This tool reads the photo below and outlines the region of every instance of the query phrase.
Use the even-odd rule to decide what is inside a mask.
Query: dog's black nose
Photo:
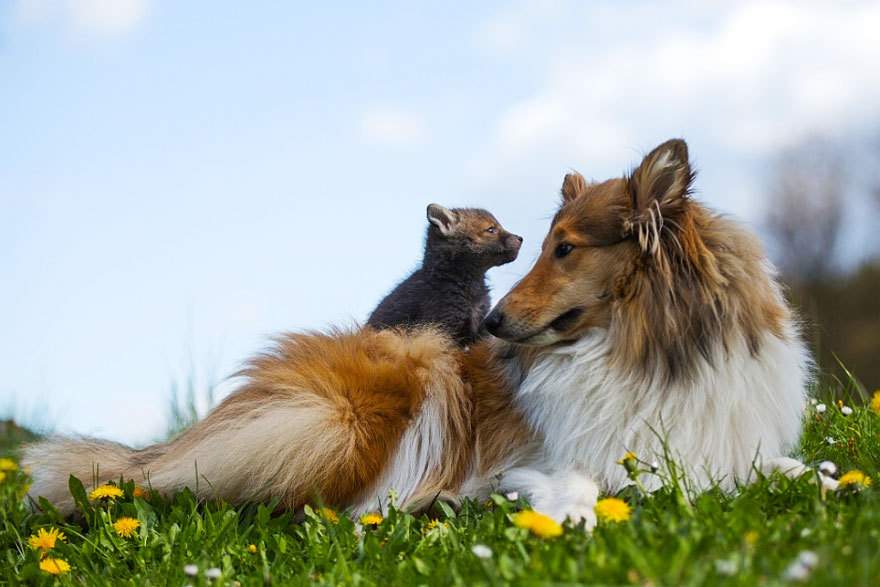
[[[516,237],[519,242],[522,243],[523,241],[523,237],[517,235]]]
[[[483,321],[483,324],[490,334],[497,335],[498,330],[503,322],[504,316],[503,312],[499,312],[498,310],[494,310],[488,314]]]

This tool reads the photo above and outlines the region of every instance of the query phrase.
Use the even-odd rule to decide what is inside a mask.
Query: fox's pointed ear
[[[561,192],[563,203],[563,205],[575,199],[584,193],[587,188],[587,184],[582,175],[576,172],[566,174],[562,185]]]
[[[427,208],[427,217],[430,223],[437,227],[443,235],[446,235],[458,224],[459,218],[457,213],[437,204],[430,204]]]
[[[689,162],[687,144],[682,139],[672,139],[660,145],[649,153],[627,179],[627,188],[632,204],[632,216],[624,222],[624,228],[627,233],[637,235],[640,245],[644,252],[656,252],[663,228],[671,229],[676,226],[675,221],[685,210],[689,204],[688,194],[694,175]],[[664,218],[672,221],[664,225]]]

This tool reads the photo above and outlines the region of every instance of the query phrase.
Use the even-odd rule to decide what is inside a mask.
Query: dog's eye
[[[486,229],[487,234],[488,233],[493,234],[497,233],[495,227],[490,227]]]
[[[562,258],[566,256],[571,252],[574,247],[571,244],[563,242],[556,247],[554,253],[556,258]]]

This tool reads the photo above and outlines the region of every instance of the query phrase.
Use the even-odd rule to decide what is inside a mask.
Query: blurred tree
[[[771,205],[767,212],[766,223],[767,229],[777,249],[777,263],[788,279],[809,280],[828,277],[834,268],[846,197],[846,187],[841,154],[826,142],[813,140],[781,155],[776,164],[771,190]]]
[[[774,165],[770,188],[772,206],[767,210],[765,225],[775,259],[789,288],[789,295],[804,321],[805,333],[820,369],[821,378],[842,381],[841,393],[846,393],[848,384],[847,369],[869,391],[880,386],[880,258],[869,243],[847,243],[846,238],[852,235],[846,218],[855,219],[874,226],[880,205],[880,176],[873,175],[880,150],[873,152],[875,161],[871,162],[859,156],[851,156],[842,148],[822,140],[811,140],[781,155]]]

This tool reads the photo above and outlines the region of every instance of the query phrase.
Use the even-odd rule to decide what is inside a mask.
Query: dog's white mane
[[[676,462],[684,467],[697,486],[705,486],[713,479],[721,480],[724,487],[732,487],[735,479],[747,479],[757,456],[780,457],[793,447],[800,431],[805,390],[810,367],[809,355],[791,327],[784,340],[765,333],[757,355],[751,355],[744,339],[727,353],[719,350],[712,364],[702,359],[693,377],[666,384],[660,374],[647,381],[609,366],[608,331],[595,328],[575,344],[546,351],[527,374],[516,392],[516,400],[532,427],[543,435],[544,466],[551,470],[578,470],[595,479],[603,490],[616,492],[629,482],[625,469],[616,463],[629,450],[645,461],[663,461],[660,435],[664,436]],[[645,476],[644,480],[649,487],[653,482]]]

